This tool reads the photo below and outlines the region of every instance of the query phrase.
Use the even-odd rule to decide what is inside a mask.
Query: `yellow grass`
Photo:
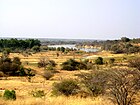
[[[28,97],[25,99],[20,99],[22,98],[15,100],[17,101],[7,101],[0,99],[0,103],[1,101],[0,105],[114,105],[111,101],[107,100],[105,100],[107,99],[103,97],[91,98],[86,98],[82,99],[84,98],[74,97],[68,97],[60,96],[58,97],[54,97],[38,98],[34,98]]]

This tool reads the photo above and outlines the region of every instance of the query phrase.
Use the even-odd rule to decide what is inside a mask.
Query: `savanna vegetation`
[[[78,41],[80,42],[73,41],[69,42],[80,46],[85,46],[101,47],[101,50],[98,52],[86,52],[62,47],[54,48],[50,48],[46,45],[55,42],[48,41],[47,43],[39,41],[38,39],[23,39],[25,40],[17,39],[0,39],[0,57],[1,55],[0,62],[0,104],[5,105],[63,105],[134,105],[139,104],[140,90],[140,49],[139,42],[140,44],[140,39],[130,39],[126,37],[123,37],[119,40],[95,41]],[[68,42],[62,41],[58,44],[64,43],[63,44],[69,43]]]

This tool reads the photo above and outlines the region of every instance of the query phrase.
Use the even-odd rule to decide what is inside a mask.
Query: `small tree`
[[[130,39],[126,37],[122,37],[121,40],[123,42],[129,42],[130,40]]]
[[[62,48],[61,46],[60,51],[65,52],[65,48],[63,46]]]

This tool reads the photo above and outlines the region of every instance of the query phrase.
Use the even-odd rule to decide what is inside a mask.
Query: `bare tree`
[[[112,101],[118,105],[131,105],[135,103],[136,103],[135,97],[139,91],[140,89],[140,71],[136,69],[131,69],[117,68],[115,69],[95,71],[90,73],[78,75],[82,78],[83,81],[82,81],[93,96],[96,96],[101,94],[104,95],[108,95]]]
[[[109,92],[113,99],[115,99],[115,101],[116,101],[118,105],[133,105],[131,104],[135,103],[135,96],[138,92],[140,89],[140,72],[138,70],[134,70],[120,69],[114,69],[116,70],[112,70],[109,72],[108,73],[109,80],[107,85]]]

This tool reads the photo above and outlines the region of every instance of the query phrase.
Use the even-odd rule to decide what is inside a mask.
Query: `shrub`
[[[49,65],[45,68],[48,70],[55,70],[55,68],[51,65]]]
[[[34,90],[36,91],[32,91],[31,94],[34,98],[35,97],[41,98],[45,96],[45,94],[44,90]]]
[[[10,75],[14,76],[19,74],[17,73],[20,68],[21,63],[19,58],[18,57],[14,57],[13,61],[11,61],[11,59],[7,57],[5,58],[6,57],[2,57],[0,60],[0,72],[1,70],[4,74],[12,76]]]
[[[34,75],[35,77],[35,74],[31,68],[26,68],[27,73],[26,73],[28,78],[28,82],[31,82],[31,79]]]
[[[112,64],[116,61],[115,60],[114,58],[110,58],[109,61],[110,64]]]
[[[19,76],[26,76],[27,75],[25,71],[25,68],[22,66],[20,66],[20,68],[18,72]]]
[[[5,90],[3,97],[4,99],[9,100],[16,100],[16,94],[14,90],[9,91],[11,90]]]
[[[99,57],[95,60],[95,64],[102,65],[103,63],[103,58],[101,57]]]
[[[61,65],[63,70],[68,70],[71,71],[79,69],[77,68],[79,64],[79,62],[77,62],[77,61],[73,59],[71,59],[67,60],[67,61],[62,63],[62,65]]]
[[[100,71],[96,71],[92,73],[85,73],[87,74],[84,73],[80,75],[78,75],[82,78],[81,82],[83,83],[89,94],[89,95],[93,96],[97,96],[101,94],[104,94],[105,92],[105,88],[107,80],[106,76],[107,77],[108,76],[104,73],[106,72]]]
[[[87,67],[86,63],[83,62],[79,62],[73,59],[70,59],[62,63],[61,67],[62,65],[62,68],[60,69],[65,70],[71,71],[76,70],[83,69],[87,69]]]
[[[55,61],[43,58],[39,60],[41,61],[38,62],[38,67],[45,67],[50,65],[51,66],[55,67],[57,64],[56,65]]]
[[[21,65],[21,62],[19,57],[14,57],[13,59],[13,63],[20,65]]]
[[[54,83],[53,85],[53,89],[52,93],[55,95],[63,95],[68,96],[77,94],[79,89],[80,89],[77,82],[74,80],[70,79],[68,80],[64,80],[59,83]]]
[[[4,73],[0,71],[0,77],[4,77]]]
[[[47,80],[48,80],[55,75],[50,71],[48,71],[46,70],[43,75],[43,77]]]
[[[132,67],[137,68],[140,72],[140,56],[139,58],[135,58],[135,59],[129,61],[129,66]]]
[[[32,49],[34,52],[40,52],[40,46],[33,46]]]

